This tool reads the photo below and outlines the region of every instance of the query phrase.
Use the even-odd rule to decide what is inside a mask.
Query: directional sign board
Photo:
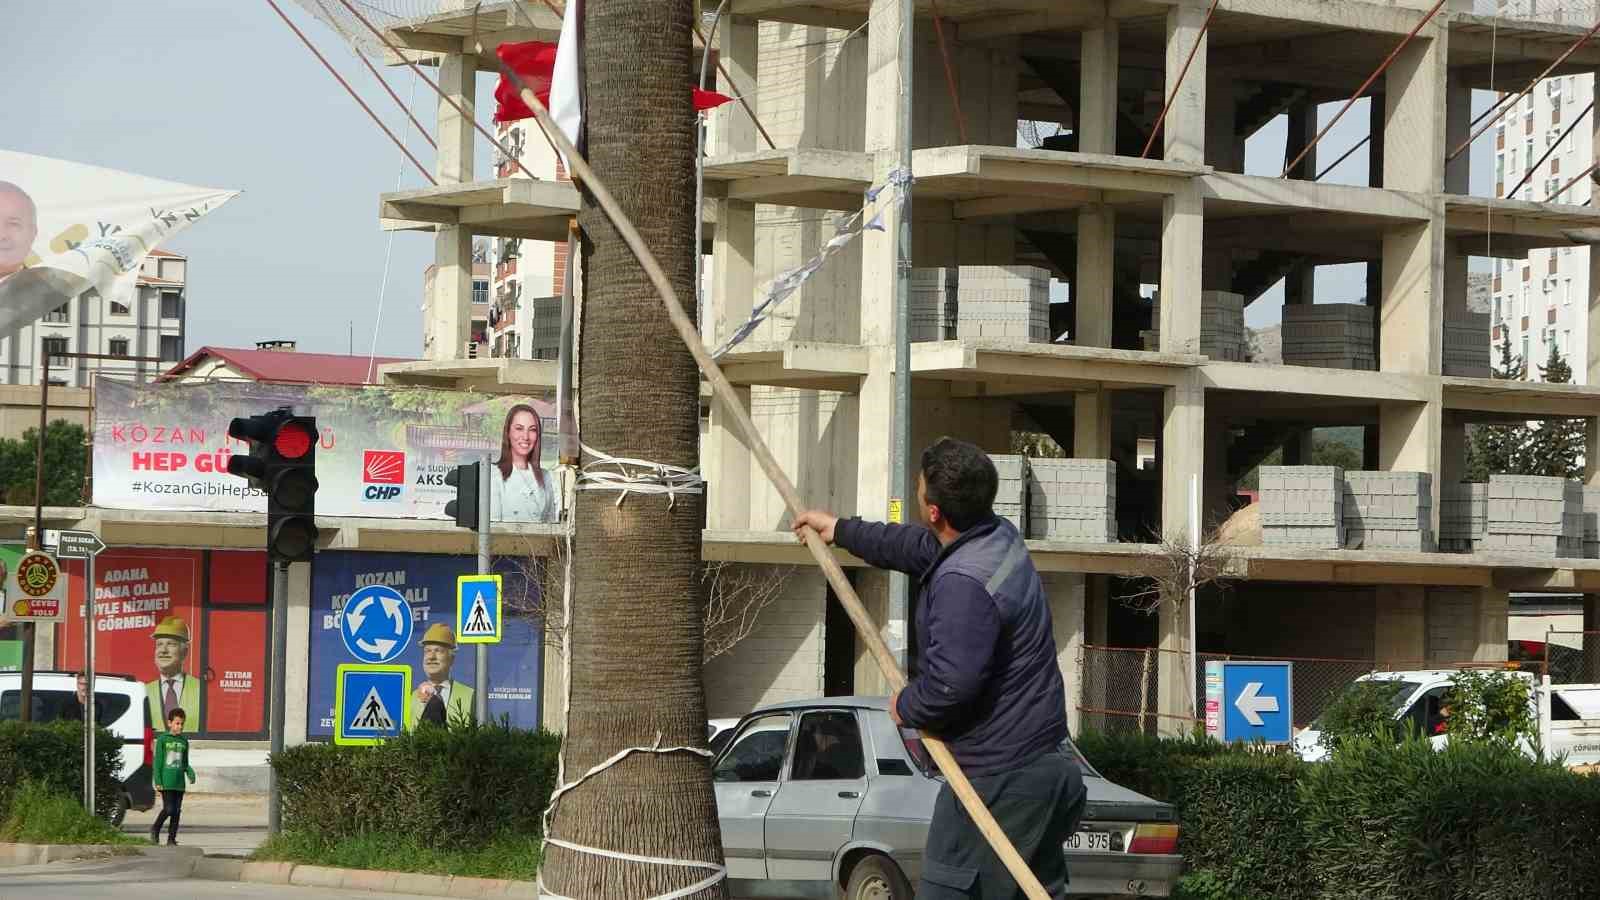
[[[383,585],[370,585],[353,592],[345,602],[340,620],[341,636],[348,651],[360,662],[370,664],[386,663],[399,656],[410,643],[414,627],[412,611],[404,596],[394,589]]]
[[[464,575],[457,578],[457,639],[459,643],[500,643],[502,634],[502,577],[498,575]]]
[[[106,550],[106,546],[95,532],[76,530],[61,530],[57,536],[57,552],[60,557],[85,559],[93,557]]]
[[[411,667],[402,665],[342,664],[337,667],[335,695],[335,743],[345,745],[371,745],[399,735],[404,729],[408,691],[411,680]]]
[[[13,621],[56,622],[65,621],[66,603],[66,579],[55,557],[45,551],[29,550],[22,554],[15,571],[7,572],[4,580],[5,616]]]
[[[1206,663],[1206,729],[1208,734],[1225,742],[1241,741],[1286,744],[1293,739],[1292,694],[1292,662],[1223,661]]]

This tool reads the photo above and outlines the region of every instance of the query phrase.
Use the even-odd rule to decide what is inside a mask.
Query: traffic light
[[[272,559],[283,562],[310,561],[319,535],[315,523],[315,494],[319,485],[315,476],[315,457],[319,434],[315,417],[294,415],[287,407],[265,414],[232,420],[228,432],[230,437],[248,442],[251,448],[249,456],[235,455],[228,462],[228,473],[246,478],[251,486],[267,494],[267,550]]]
[[[479,494],[481,471],[481,463],[476,462],[457,466],[446,475],[445,481],[446,485],[456,488],[456,499],[446,503],[445,510],[446,515],[453,518],[457,525],[475,530],[479,528]]]

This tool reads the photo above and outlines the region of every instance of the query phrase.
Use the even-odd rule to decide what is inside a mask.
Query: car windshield
[[[1417,682],[1394,679],[1370,679],[1349,683],[1339,695],[1330,702],[1312,723],[1311,730],[1321,731],[1330,716],[1344,716],[1353,708],[1373,701],[1386,706],[1392,715],[1398,715],[1406,702],[1421,685]]]

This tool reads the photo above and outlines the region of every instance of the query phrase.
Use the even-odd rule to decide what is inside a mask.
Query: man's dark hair
[[[186,712],[180,707],[175,707],[166,715],[166,721],[169,723],[175,719],[182,719],[186,721],[187,717]]]
[[[998,477],[996,469],[986,453],[972,443],[944,437],[925,449],[921,457],[921,472],[925,482],[927,503],[938,507],[955,531],[965,531],[993,515],[993,505],[998,489]]]

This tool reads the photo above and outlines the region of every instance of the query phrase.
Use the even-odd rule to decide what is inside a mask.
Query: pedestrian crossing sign
[[[462,575],[457,578],[457,642],[462,643],[500,643],[502,638],[502,575]]]
[[[336,670],[334,743],[342,745],[373,745],[399,735],[404,728],[407,700],[412,671],[410,666],[387,664],[340,664]]]

